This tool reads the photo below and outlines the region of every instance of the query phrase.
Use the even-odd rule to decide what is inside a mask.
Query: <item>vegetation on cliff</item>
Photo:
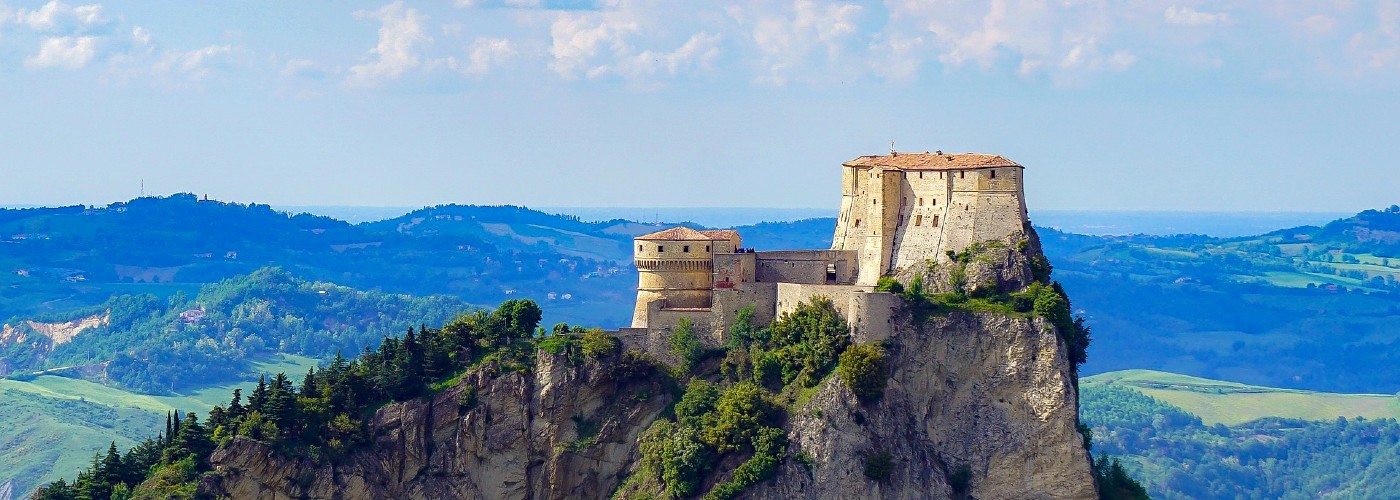
[[[450,379],[470,367],[489,363],[493,371],[528,370],[537,347],[547,342],[559,343],[558,337],[534,337],[541,317],[539,306],[529,300],[508,300],[491,312],[479,311],[462,315],[438,328],[409,329],[402,337],[385,337],[377,349],[369,349],[352,361],[338,355],[321,369],[310,370],[296,387],[284,372],[263,380],[245,401],[240,390],[235,390],[228,405],[215,407],[202,424],[193,412],[182,419],[175,415],[160,434],[120,455],[113,444],[105,457],[100,456],[70,484],[61,480],[37,491],[37,498],[58,499],[152,497],[188,497],[194,494],[193,482],[200,472],[208,469],[211,451],[237,437],[262,441],[284,454],[307,457],[313,461],[335,461],[367,441],[365,418],[385,402],[411,399],[431,391],[433,382]],[[595,350],[600,348],[596,335],[586,342],[582,331],[576,341]]]
[[[751,307],[739,312],[723,349],[696,354],[683,331],[673,343],[674,353],[684,366],[675,372],[686,381],[671,418],[657,420],[643,436],[641,444],[642,460],[634,473],[616,492],[617,498],[732,498],[750,486],[773,476],[781,462],[795,457],[788,453],[788,439],[783,424],[797,404],[844,362],[868,396],[876,397],[888,375],[863,345],[861,356],[842,356],[850,351],[849,327],[830,299],[817,296],[767,325],[753,325]]]

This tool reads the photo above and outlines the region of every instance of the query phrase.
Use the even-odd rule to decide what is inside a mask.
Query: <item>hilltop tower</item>
[[[998,155],[969,153],[945,154],[940,151],[933,153],[892,153],[886,156],[865,156],[843,163],[841,207],[831,249],[856,251],[858,266],[857,285],[873,285],[881,276],[933,259],[946,258],[945,252],[962,250],[974,242],[1000,239],[1022,230],[1028,221],[1024,199],[1023,166]]]
[[[653,301],[662,300],[662,309],[708,311],[712,304],[712,294],[714,283],[714,271],[713,258],[714,254],[733,253],[740,249],[741,241],[737,232],[730,230],[699,231],[684,227],[677,227],[634,238],[634,260],[639,276],[637,298],[632,324],[633,328],[646,328],[648,324],[647,307]]]

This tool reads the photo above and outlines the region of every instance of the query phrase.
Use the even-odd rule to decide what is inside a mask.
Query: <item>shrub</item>
[[[596,359],[605,357],[614,352],[618,344],[617,339],[605,333],[603,330],[594,328],[589,330],[582,334],[579,342],[582,351],[585,356]]]
[[[904,289],[903,285],[894,278],[889,276],[882,276],[877,281],[875,289],[877,291],[899,294],[903,293]]]
[[[891,453],[887,451],[880,451],[866,457],[864,464],[864,474],[868,479],[879,482],[883,482],[889,478],[893,470],[893,457]]]
[[[670,353],[681,360],[681,372],[688,372],[700,359],[703,354],[703,349],[698,336],[689,318],[681,318],[669,337]]]
[[[863,344],[850,347],[841,354],[837,374],[842,380],[862,402],[871,402],[880,399],[886,386],[888,378],[888,370],[887,355],[883,349],[873,344]]]
[[[462,411],[469,411],[475,408],[478,404],[477,389],[475,386],[464,386],[458,398],[459,409]]]

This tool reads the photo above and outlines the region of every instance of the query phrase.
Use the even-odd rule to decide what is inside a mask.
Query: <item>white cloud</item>
[[[1167,8],[1164,14],[1166,22],[1178,25],[1195,27],[1212,26],[1230,26],[1236,23],[1229,13],[1222,12],[1216,13],[1198,11],[1189,7],[1184,7],[1173,5]]]
[[[553,59],[549,64],[550,68],[565,79],[577,79],[582,74],[596,76],[606,72],[607,63],[602,56],[628,52],[629,48],[625,37],[640,30],[639,24],[623,15],[612,13],[561,13],[550,28],[551,44],[549,52]]]
[[[103,25],[108,22],[102,15],[102,6],[97,4],[83,5],[75,7],[54,0],[37,9],[18,9],[11,14],[11,18],[16,22],[37,31],[48,32],[64,32],[77,31],[88,27]]]
[[[793,79],[810,80],[849,77],[848,71],[853,62],[843,60],[853,46],[860,29],[857,21],[863,10],[861,6],[851,3],[798,0],[789,7],[773,12],[757,7],[746,11],[736,7],[728,10],[728,15],[738,23],[751,25],[749,36],[753,44],[751,48],[757,54],[760,71],[756,81],[771,84],[782,85]],[[809,71],[814,68],[829,69],[832,65],[839,69],[835,71]]]
[[[183,51],[173,50],[164,52],[161,56],[152,66],[152,70],[155,75],[169,77],[177,77],[185,82],[194,83],[201,81],[209,74],[211,63],[225,58],[233,52],[233,47],[229,45],[215,45],[198,49]]]
[[[87,65],[96,54],[97,37],[49,37],[44,39],[37,54],[25,60],[25,65],[34,68],[48,68],[79,69]]]
[[[487,74],[494,68],[502,65],[518,54],[509,39],[499,38],[477,38],[470,47],[466,64],[462,65],[452,60],[453,68],[465,74],[473,76],[479,76]]]
[[[384,81],[398,79],[408,72],[422,65],[420,52],[421,46],[432,41],[422,28],[425,17],[412,8],[405,8],[402,1],[395,1],[375,11],[355,11],[356,18],[377,20],[382,23],[378,33],[378,42],[375,48],[369,50],[372,61],[349,68],[350,75],[347,79],[347,83],[358,86],[374,86]]]

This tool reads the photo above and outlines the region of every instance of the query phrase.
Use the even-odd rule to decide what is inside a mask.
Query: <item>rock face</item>
[[[773,481],[762,483],[752,492],[758,498],[947,498],[963,494],[982,499],[1097,498],[1089,458],[1076,427],[1077,406],[1064,349],[1055,331],[1039,319],[1020,319],[985,313],[955,313],[915,325],[909,316],[889,345],[892,379],[881,400],[863,406],[837,378],[828,379],[808,404],[792,414],[789,429],[794,452],[805,452],[815,462],[811,469],[790,460]],[[889,479],[876,483],[864,477],[864,458],[888,451],[894,467]],[[963,467],[970,474],[965,484],[955,488],[949,479]]]
[[[1095,499],[1097,495],[1090,460],[1077,427],[1077,402],[1070,360],[1060,336],[1047,321],[1029,315],[960,311],[927,318],[902,305],[891,313],[891,336],[884,342],[892,377],[881,399],[862,404],[837,376],[828,377],[805,402],[790,405],[785,425],[791,458],[783,461],[774,477],[747,488],[740,496],[754,499],[843,498]],[[212,456],[217,473],[206,477],[200,491],[214,496],[244,499],[321,498],[363,499],[380,498],[605,498],[638,466],[637,438],[673,401],[659,376],[618,375],[617,358],[579,363],[540,351],[533,372],[496,374],[488,368],[467,374],[460,384],[432,397],[383,407],[370,424],[373,445],[335,466],[281,458],[259,443],[239,439]],[[1040,249],[1033,233],[973,247],[971,251],[918,270],[930,291],[977,290],[1000,294],[1021,289],[1033,281]],[[867,459],[889,457],[889,475],[879,482],[866,477]],[[469,386],[479,388],[476,407],[460,405],[462,391]],[[594,444],[579,443],[581,429],[597,436]]]
[[[251,499],[336,498],[342,499],[439,498],[505,499],[510,498],[598,498],[608,496],[637,457],[636,436],[670,404],[669,394],[653,380],[625,380],[606,362],[571,363],[566,355],[551,355],[541,352],[531,375],[516,373],[496,374],[490,366],[463,376],[461,383],[428,398],[388,405],[376,412],[369,426],[373,444],[336,465],[317,465],[306,459],[283,458],[261,443],[239,438],[210,457],[217,473],[204,478],[199,490],[213,497]],[[569,449],[579,438],[580,427],[596,429],[596,444]],[[462,392],[477,386],[477,404],[463,406]]]

